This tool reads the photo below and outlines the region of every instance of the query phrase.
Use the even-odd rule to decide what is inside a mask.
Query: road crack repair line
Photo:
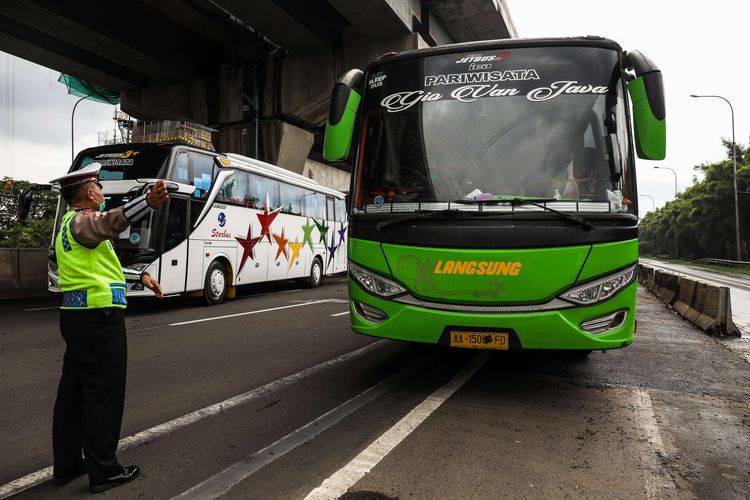
[[[231,398],[187,414],[120,440],[118,446],[120,452],[146,443],[167,435],[186,426],[262,397],[269,395],[317,373],[342,363],[362,356],[372,351],[388,345],[387,341],[380,340],[366,346],[321,363]],[[0,486],[0,500],[4,499],[49,480],[52,476],[52,466],[50,466]]]

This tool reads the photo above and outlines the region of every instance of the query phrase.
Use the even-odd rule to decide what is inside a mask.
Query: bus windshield
[[[78,157],[74,166],[73,170],[77,170],[97,161],[102,165],[99,175],[100,181],[125,180],[133,180],[141,178],[159,178],[164,176],[166,164],[170,153],[168,149],[162,148],[143,148],[131,144],[105,148],[97,148],[82,152]]]
[[[408,204],[415,210],[425,206],[420,203],[517,198],[591,202],[584,205],[606,212],[628,212],[628,200],[635,197],[635,178],[628,170],[629,144],[620,62],[616,50],[594,47],[537,47],[448,54],[383,62],[369,70],[365,88],[363,134],[353,208],[361,211],[387,204]],[[581,210],[578,203],[567,203],[561,210]],[[432,208],[446,208],[439,203]]]

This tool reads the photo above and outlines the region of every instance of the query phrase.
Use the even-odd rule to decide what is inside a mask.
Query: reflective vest
[[[63,292],[63,303],[60,309],[87,309],[113,307],[122,308],[127,307],[126,294],[126,283],[120,263],[109,240],[100,242],[95,248],[87,248],[76,241],[70,230],[70,222],[78,212],[72,209],[63,216],[60,229],[55,239],[55,249],[58,267],[60,288]]]

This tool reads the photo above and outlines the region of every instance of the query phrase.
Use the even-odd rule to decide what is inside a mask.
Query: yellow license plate
[[[474,332],[450,331],[450,343],[451,347],[465,348],[505,350],[509,349],[507,333],[489,332]]]

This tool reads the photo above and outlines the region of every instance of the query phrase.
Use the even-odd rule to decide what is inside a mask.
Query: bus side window
[[[186,152],[181,152],[177,154],[175,160],[172,175],[171,174],[172,179],[178,182],[182,183],[189,184],[189,169],[188,156]]]
[[[244,206],[248,195],[248,187],[249,177],[247,173],[239,170],[232,176],[224,181],[217,194],[216,201],[220,202],[224,202],[237,205]]]
[[[258,175],[250,174],[250,188],[248,198],[245,205],[251,208],[263,209],[268,199],[268,210],[274,210],[280,206],[280,187],[277,181]]]
[[[335,202],[336,222],[346,222],[346,205],[345,200],[341,199],[336,199]]]
[[[336,217],[334,209],[334,199],[331,197],[327,197],[326,201],[327,215],[327,220],[331,221],[335,221]]]
[[[325,219],[325,195],[306,190],[303,196],[303,215],[311,218],[323,220]]]
[[[164,248],[164,253],[175,247],[180,243],[185,240],[187,233],[187,200],[176,197],[170,197],[166,228]]]
[[[213,178],[213,170],[214,160],[212,156],[196,153],[190,153],[191,161],[191,174],[188,182],[193,184],[196,188],[195,197],[205,197],[211,186]]]
[[[284,213],[295,215],[302,215],[302,204],[303,198],[302,198],[304,191],[301,187],[282,183],[280,186],[281,205]]]

